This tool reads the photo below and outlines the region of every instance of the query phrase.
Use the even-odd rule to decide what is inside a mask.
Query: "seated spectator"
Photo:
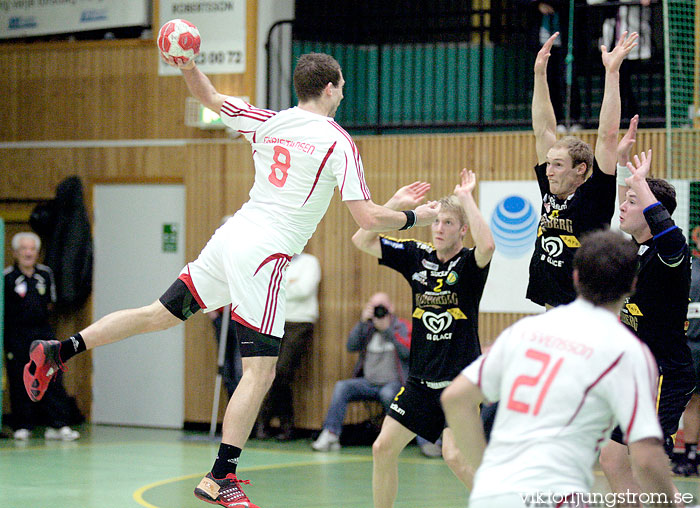
[[[405,380],[407,376],[410,341],[410,325],[397,317],[394,313],[394,307],[387,293],[378,292],[372,296],[362,312],[361,319],[352,330],[347,340],[347,349],[351,352],[359,352],[359,357],[354,370],[354,378],[338,381],[335,386],[330,406],[321,433],[311,447],[317,451],[334,451],[340,449],[340,437],[348,403],[354,401],[379,401],[386,411]],[[419,443],[424,454],[431,456],[440,456],[439,447],[420,438]]]

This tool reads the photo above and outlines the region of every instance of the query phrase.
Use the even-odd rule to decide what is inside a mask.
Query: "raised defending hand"
[[[632,32],[628,37],[628,32],[624,31],[618,40],[614,49],[608,51],[605,45],[601,45],[602,62],[605,67],[607,72],[615,72],[619,71],[622,62],[635,46],[637,46],[637,40],[639,36],[637,32]]]
[[[635,189],[635,186],[645,182],[646,178],[649,173],[650,169],[652,155],[652,151],[650,148],[646,153],[642,152],[638,155],[634,155],[634,164],[631,162],[627,162],[627,166],[633,175],[624,180],[629,188]]]
[[[415,209],[416,217],[416,226],[423,226],[431,224],[435,219],[439,213],[440,207],[439,202],[435,201],[431,201],[419,206]]]
[[[456,185],[453,192],[456,196],[460,197],[472,193],[472,192],[476,186],[476,176],[474,172],[465,168],[461,172],[461,183]]]
[[[177,68],[181,70],[189,70],[195,68],[195,62],[193,58],[184,63],[180,63],[176,62],[174,58],[161,52],[160,53],[162,61],[171,66]]]
[[[639,118],[639,115],[635,115],[630,121],[630,124],[628,130],[618,144],[617,149],[617,162],[621,165],[626,165],[630,160],[630,155],[632,148],[636,141],[636,136]]]
[[[546,74],[548,60],[551,54],[551,49],[555,40],[559,36],[559,32],[555,32],[543,45],[539,51],[536,58],[534,66],[534,70],[535,74]]]
[[[424,200],[425,196],[430,189],[431,184],[426,182],[417,181],[399,188],[391,199],[392,206],[397,210],[408,209],[412,209],[419,205]]]

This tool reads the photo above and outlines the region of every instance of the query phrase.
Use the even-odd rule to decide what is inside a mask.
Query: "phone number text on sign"
[[[197,65],[221,65],[240,64],[243,59],[243,53],[240,51],[208,51],[206,52],[200,52],[198,56],[194,58]]]

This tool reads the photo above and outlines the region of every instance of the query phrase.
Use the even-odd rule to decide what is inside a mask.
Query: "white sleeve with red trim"
[[[223,104],[221,108],[220,115],[223,122],[226,126],[244,135],[250,143],[255,132],[263,123],[277,114],[275,111],[268,110],[254,107],[241,99],[236,97],[229,96]]]
[[[635,340],[634,347],[627,349],[623,355],[618,366],[612,371],[610,376],[603,385],[607,397],[617,421],[623,431],[626,443],[631,443],[645,438],[654,437],[661,439],[663,435],[658,420],[656,409],[657,388],[658,384],[656,363],[645,345]]]
[[[495,402],[500,399],[501,381],[505,370],[506,356],[508,349],[507,343],[512,335],[512,326],[502,332],[492,345],[486,354],[483,354],[462,371],[462,375],[466,376],[470,381],[479,387],[487,401],[491,402]]]
[[[337,133],[338,139],[329,158],[328,163],[335,177],[343,201],[352,200],[366,200],[371,199],[370,191],[365,181],[364,170],[361,158],[357,147],[349,134],[341,127],[336,122],[331,120],[330,123],[332,127]]]

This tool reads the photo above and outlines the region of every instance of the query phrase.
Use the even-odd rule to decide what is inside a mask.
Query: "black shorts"
[[[657,413],[664,439],[664,448],[668,456],[672,458],[675,438],[680,418],[686,407],[695,388],[695,372],[692,364],[679,369],[663,369],[663,374],[660,374],[659,380],[660,388],[657,392]],[[611,440],[625,445],[619,425],[612,431]]]
[[[423,381],[414,377],[409,377],[406,383],[399,391],[392,402],[388,414],[390,416],[411,431],[433,443],[438,440],[445,426],[445,416],[440,401],[440,396],[444,388],[431,388]]]
[[[235,329],[236,338],[239,342],[241,358],[267,356],[278,357],[279,355],[281,340],[283,339],[271,335],[262,333],[245,326],[237,321],[233,321],[233,325]]]

